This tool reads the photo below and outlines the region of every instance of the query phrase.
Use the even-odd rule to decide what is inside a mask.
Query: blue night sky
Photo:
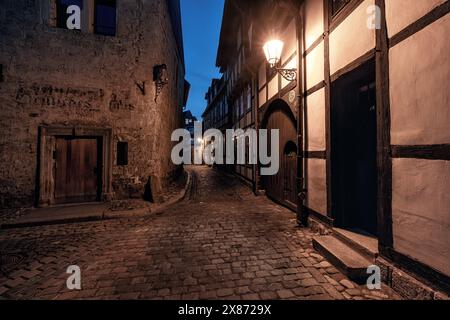
[[[212,78],[217,78],[221,76],[215,65],[221,25],[224,4],[224,0],[181,0],[182,25],[183,31],[186,68],[186,78],[192,85],[186,110],[191,110],[194,115],[200,120],[206,105],[204,97],[211,82]]]

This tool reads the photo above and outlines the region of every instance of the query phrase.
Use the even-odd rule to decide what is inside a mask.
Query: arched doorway
[[[262,127],[269,130],[274,129],[279,129],[279,161],[280,167],[278,173],[272,176],[263,176],[262,181],[267,195],[271,198],[295,210],[297,203],[297,189],[296,185],[297,169],[296,121],[288,105],[282,100],[277,100],[271,104],[266,112],[262,122]]]

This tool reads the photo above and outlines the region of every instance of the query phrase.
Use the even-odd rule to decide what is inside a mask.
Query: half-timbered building
[[[259,166],[235,165],[235,172],[252,182],[257,191],[264,190],[267,196],[296,211],[299,222],[309,225],[323,234],[314,238],[314,246],[350,276],[356,279],[364,277],[368,265],[375,264],[381,268],[383,281],[409,298],[439,298],[442,291],[449,292],[450,230],[450,136],[448,126],[450,115],[448,106],[450,92],[447,88],[450,79],[449,44],[446,38],[450,29],[450,2],[445,0],[416,0],[412,6],[409,0],[364,0],[246,1],[226,0],[217,63],[224,74],[229,105],[233,115],[233,128],[280,129],[280,170],[275,176],[259,176]],[[266,46],[274,39],[283,44],[275,62],[267,63],[271,53]]]

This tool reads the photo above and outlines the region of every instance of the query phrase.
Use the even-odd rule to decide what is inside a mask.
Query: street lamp
[[[263,48],[266,58],[271,67],[277,71],[280,75],[288,81],[295,81],[297,78],[297,69],[286,69],[277,67],[281,61],[281,57],[284,46],[284,42],[278,39],[273,39],[266,42]]]

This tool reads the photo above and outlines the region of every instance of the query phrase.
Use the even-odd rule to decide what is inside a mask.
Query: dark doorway
[[[376,110],[375,61],[371,61],[341,77],[332,84],[331,93],[332,104],[331,109],[331,137],[332,141],[331,160],[332,210],[335,221],[335,226],[362,232],[377,236],[377,141]]]
[[[98,201],[100,197],[101,183],[102,179],[101,175],[102,163],[102,139],[95,137],[90,138],[86,137],[79,138],[77,137],[56,137],[55,155],[54,156],[56,165],[55,174],[55,202],[60,204],[63,203],[74,203]]]

